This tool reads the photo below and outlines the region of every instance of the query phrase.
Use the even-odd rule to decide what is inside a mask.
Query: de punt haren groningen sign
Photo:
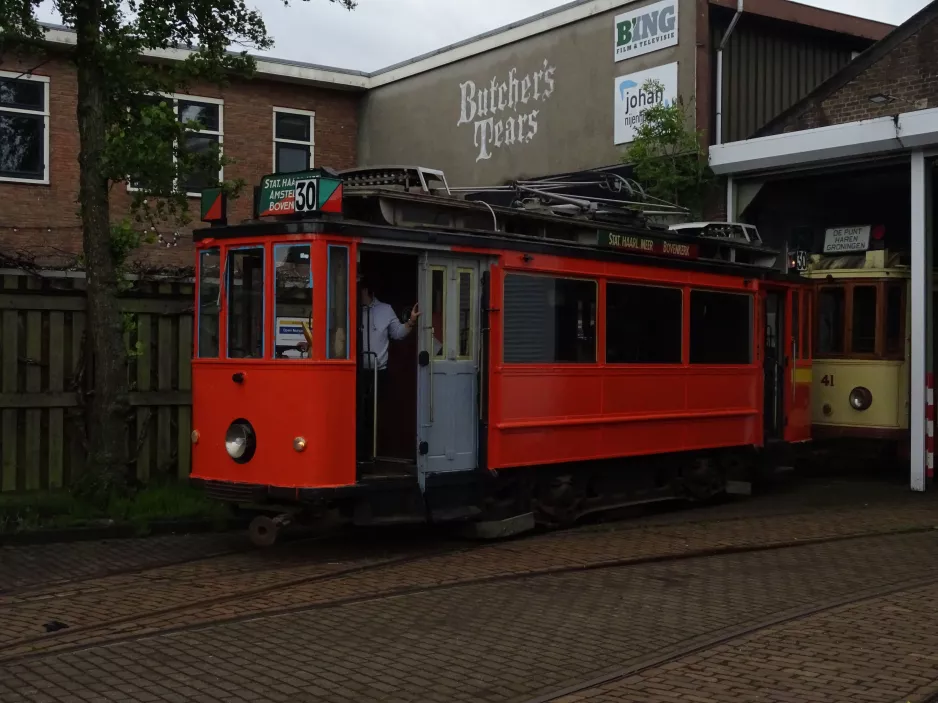
[[[864,252],[868,250],[871,231],[871,225],[863,226],[843,227],[827,229],[825,233],[825,239],[823,253],[828,254],[833,254],[851,252]]]

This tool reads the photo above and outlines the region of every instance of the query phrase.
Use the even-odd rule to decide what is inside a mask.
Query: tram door
[[[479,365],[479,265],[476,260],[433,254],[424,258],[421,267],[419,299],[421,312],[418,363],[418,467],[421,485],[425,484],[426,475],[477,469],[478,425],[477,389]]]
[[[763,365],[764,369],[764,432],[766,441],[783,439],[784,427],[784,375],[786,364],[786,357],[784,343],[785,319],[785,292],[781,289],[770,289],[765,292],[763,301],[764,319]]]
[[[764,328],[764,401],[765,437],[767,441],[782,440],[789,442],[807,441],[811,439],[811,387],[812,383],[811,334],[812,297],[808,285],[767,287],[763,294]]]

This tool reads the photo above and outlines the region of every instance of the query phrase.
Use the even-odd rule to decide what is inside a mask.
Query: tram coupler
[[[273,517],[262,515],[256,516],[251,522],[248,529],[249,537],[253,545],[257,547],[269,547],[276,543],[280,530],[290,525],[294,520],[294,515],[291,513],[283,513]]]

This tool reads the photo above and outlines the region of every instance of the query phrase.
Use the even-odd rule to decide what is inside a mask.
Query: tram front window
[[[275,308],[274,320],[275,358],[282,359],[306,359],[311,357],[313,338],[312,304],[313,298],[313,282],[311,266],[311,246],[307,244],[291,244],[274,246]]]
[[[228,358],[263,358],[264,350],[264,249],[259,247],[252,248],[234,249],[228,252],[226,273],[228,290],[227,301]]]
[[[845,292],[843,288],[825,288],[820,291],[818,298],[818,353],[823,354],[843,354],[844,347]]]
[[[872,354],[876,352],[877,308],[876,286],[856,286],[853,291],[853,308],[852,321],[853,325],[852,352],[856,354]]]

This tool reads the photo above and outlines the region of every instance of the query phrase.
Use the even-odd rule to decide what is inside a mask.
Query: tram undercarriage
[[[257,547],[274,544],[280,531],[291,526],[313,527],[327,523],[367,527],[423,524],[450,525],[461,522],[470,536],[502,538],[529,531],[537,526],[548,528],[570,527],[590,517],[625,508],[671,502],[703,503],[730,494],[750,494],[754,482],[776,467],[780,459],[748,447],[702,453],[695,452],[553,466],[531,467],[489,472],[477,470],[429,479],[425,490],[403,476],[366,478],[353,490],[297,491],[297,502],[277,501],[274,493],[268,502],[242,506],[255,514],[248,533]],[[207,495],[228,500],[232,499],[206,484]],[[260,499],[263,488],[257,486]]]

